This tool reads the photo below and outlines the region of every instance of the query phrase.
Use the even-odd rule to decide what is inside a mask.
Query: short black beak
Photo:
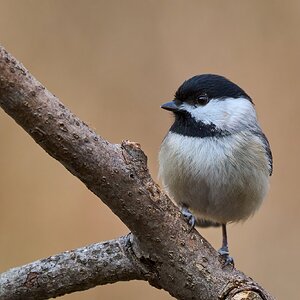
[[[171,102],[167,102],[161,105],[161,109],[162,108],[166,110],[175,112],[180,110],[180,108],[176,105],[175,101],[169,101]]]

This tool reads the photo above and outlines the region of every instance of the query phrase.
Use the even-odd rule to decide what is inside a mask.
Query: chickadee
[[[255,109],[251,98],[237,85],[222,76],[210,74],[203,74],[191,78],[183,83],[176,92],[174,100],[164,104],[160,107],[174,113],[175,120],[161,145],[159,156],[159,175],[167,192],[180,208],[192,227],[196,225],[204,227],[213,226],[222,226],[223,242],[219,252],[224,258],[226,264],[233,263],[233,259],[229,256],[226,227],[226,223],[243,221],[253,215],[260,206],[267,192],[269,184],[269,177],[272,173],[272,156],[269,143],[258,123]]]

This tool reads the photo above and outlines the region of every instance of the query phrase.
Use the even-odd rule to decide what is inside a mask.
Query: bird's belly
[[[264,161],[263,156],[257,156],[257,153],[243,153],[237,148],[228,147],[231,143],[212,138],[206,139],[197,139],[185,137],[171,133],[171,138],[168,134],[162,145],[159,158],[160,162],[160,176],[166,189],[173,200],[180,206],[184,205],[188,207],[197,218],[202,218],[222,223],[244,220],[253,214],[259,207],[268,189],[268,177],[267,162]],[[262,158],[260,163],[252,163],[254,154],[256,159]],[[246,147],[242,152],[252,150]]]

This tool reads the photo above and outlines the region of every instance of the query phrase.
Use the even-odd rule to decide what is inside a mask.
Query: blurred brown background
[[[299,237],[299,192],[296,187],[299,169],[299,135],[300,5],[299,1],[260,0],[244,1],[183,1],[178,0],[150,1],[78,1],[0,0],[0,43],[28,68],[36,78],[101,135],[113,142],[129,139],[140,143],[148,156],[150,169],[155,179],[157,175],[157,154],[161,140],[171,124],[172,116],[159,108],[160,104],[171,99],[177,87],[186,79],[193,75],[207,72],[225,75],[243,87],[254,99],[261,124],[270,140],[274,157],[274,174],[271,181],[271,190],[260,211],[250,220],[244,224],[230,225],[229,230],[231,252],[235,259],[237,267],[258,281],[279,299],[298,299],[300,242]],[[49,156],[9,117],[1,109],[0,114],[0,271],[66,250],[117,237],[127,233],[128,229],[80,182]],[[166,292],[157,290],[142,282],[130,282],[104,286],[62,297],[64,299],[141,299],[172,299]],[[209,229],[201,232],[218,249],[222,233],[217,229]]]

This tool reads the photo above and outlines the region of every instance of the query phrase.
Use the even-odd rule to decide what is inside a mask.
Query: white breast
[[[269,178],[268,169],[268,162],[265,149],[262,140],[249,132],[242,132],[223,137],[212,137],[202,138],[188,137],[169,132],[162,144],[159,156],[159,174],[165,188],[176,203],[180,206],[184,204],[189,207],[196,217],[223,223],[234,221],[244,220],[253,214],[259,207],[267,191]]]

